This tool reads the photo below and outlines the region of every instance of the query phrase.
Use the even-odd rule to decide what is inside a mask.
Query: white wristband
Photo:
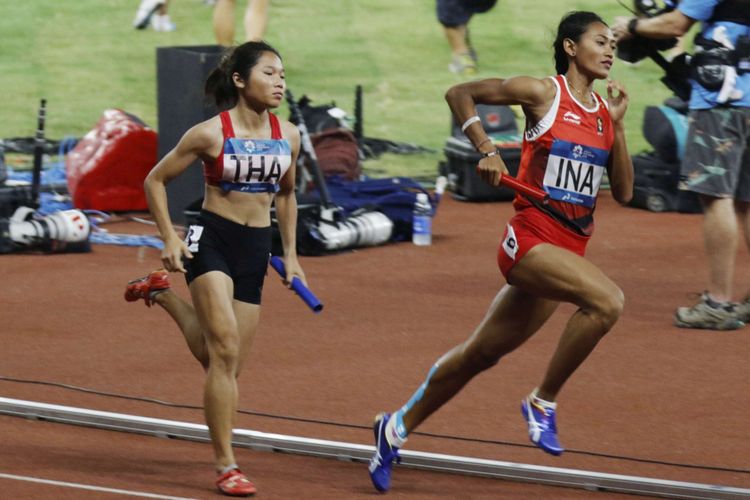
[[[478,115],[474,115],[466,120],[461,127],[462,132],[466,132],[464,131],[473,123],[481,121],[480,117]]]

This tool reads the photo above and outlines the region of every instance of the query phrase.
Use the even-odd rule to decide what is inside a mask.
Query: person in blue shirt
[[[701,30],[695,41],[696,49],[691,62],[691,87],[688,138],[680,176],[680,189],[698,193],[704,210],[703,234],[709,263],[709,286],[695,306],[678,308],[673,319],[678,327],[728,330],[740,328],[750,321],[750,292],[739,304],[732,301],[735,260],[741,226],[746,242],[750,247],[750,0],[681,0],[673,10],[651,18],[617,18],[612,29],[619,42],[634,35],[654,39],[681,37],[697,22],[701,22]]]

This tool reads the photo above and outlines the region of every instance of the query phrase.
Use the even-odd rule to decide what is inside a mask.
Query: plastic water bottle
[[[434,192],[434,198],[437,206],[440,201],[449,181],[446,176],[439,176],[436,180]]]
[[[432,223],[431,211],[432,211],[427,193],[418,193],[414,207],[413,214],[413,229],[412,240],[415,245],[424,246],[431,245]]]

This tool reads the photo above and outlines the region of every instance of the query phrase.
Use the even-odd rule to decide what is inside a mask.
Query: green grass
[[[368,161],[365,169],[378,175],[434,176],[451,118],[442,94],[460,79],[446,71],[450,51],[435,17],[434,0],[279,0],[272,3],[267,38],[283,54],[289,86],[299,96],[305,93],[319,103],[334,101],[342,108],[353,113],[354,85],[363,85],[365,135],[424,145],[437,151],[433,154],[387,155],[377,161]],[[0,24],[3,40],[0,50],[0,90],[2,97],[0,137],[31,136],[34,132],[39,98],[48,99],[47,137],[58,138],[68,135],[81,136],[92,128],[105,108],[123,108],[157,129],[155,47],[163,46],[205,45],[214,43],[210,8],[200,0],[173,0],[169,13],[178,27],[172,34],[133,30],[131,23],[138,1],[108,0],[36,0],[6,3]],[[492,11],[475,17],[471,23],[472,40],[480,57],[480,78],[524,74],[541,77],[555,73],[550,45],[562,13],[575,9],[594,10],[610,22],[615,16],[628,14],[616,2],[555,0],[523,2],[500,1]],[[648,147],[640,132],[644,106],[660,103],[670,92],[658,81],[662,71],[648,60],[635,67],[615,63],[611,76],[624,82],[632,98],[626,121],[629,147],[633,153]],[[237,16],[237,37],[242,37],[241,8]]]

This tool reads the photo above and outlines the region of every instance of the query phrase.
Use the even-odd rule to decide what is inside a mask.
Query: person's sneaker
[[[744,323],[750,323],[750,297],[746,297],[743,301],[735,305],[735,311],[738,319]]]
[[[527,423],[529,435],[531,442],[547,453],[557,456],[561,454],[564,450],[558,441],[556,423],[556,403],[550,403],[540,404],[532,394],[523,399],[521,405],[521,411]]]
[[[128,282],[124,296],[126,301],[133,302],[143,299],[148,307],[150,307],[156,294],[164,291],[170,288],[168,273],[164,268],[150,272],[147,276]]]
[[[398,452],[399,448],[390,446],[385,433],[386,426],[391,417],[390,413],[381,413],[376,416],[373,428],[375,440],[375,453],[369,463],[369,471],[372,482],[375,488],[381,492],[385,492],[390,489],[391,481],[392,463],[395,459],[396,463],[401,463],[401,458]]]
[[[467,76],[476,74],[477,68],[475,60],[472,58],[470,54],[462,54],[458,55],[454,55],[451,62],[448,66],[449,71],[456,74]]]
[[[684,328],[690,328],[716,330],[733,330],[741,328],[746,325],[740,317],[740,314],[744,314],[745,308],[742,313],[738,314],[738,305],[726,302],[724,303],[714,301],[708,294],[708,292],[704,292],[701,296],[700,301],[695,305],[691,307],[681,307],[676,310],[674,318],[674,324],[679,327]]]
[[[172,22],[168,14],[162,15],[157,15],[152,16],[151,24],[154,31],[161,32],[171,32],[176,30],[176,25]]]
[[[229,496],[244,497],[251,496],[257,493],[257,489],[253,483],[238,469],[234,469],[224,474],[219,475],[216,481],[216,486],[222,494]]]
[[[165,2],[165,0],[142,0],[140,5],[136,13],[133,23],[134,28],[139,29],[145,29],[149,24],[150,19]]]

